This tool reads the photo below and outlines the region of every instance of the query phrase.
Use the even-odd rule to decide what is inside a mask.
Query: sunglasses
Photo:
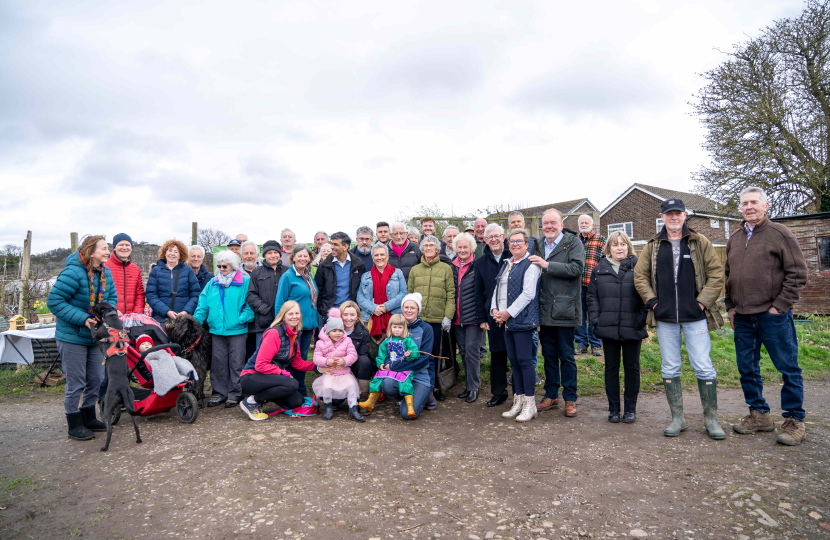
[[[228,265],[217,265],[217,268],[220,269],[225,269],[229,267]]]

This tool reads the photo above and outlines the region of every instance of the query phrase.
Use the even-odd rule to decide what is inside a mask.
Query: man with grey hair
[[[602,341],[594,335],[593,326],[589,321],[586,299],[591,273],[603,256],[606,239],[600,234],[594,233],[594,219],[586,213],[578,217],[579,238],[584,246],[585,258],[585,265],[583,270],[581,299],[582,307],[582,325],[575,327],[576,355],[588,353],[589,348],[594,356],[602,356]]]
[[[387,246],[390,251],[388,264],[401,270],[407,280],[411,269],[419,263],[421,258],[421,252],[419,246],[408,240],[406,226],[402,223],[397,222],[392,224],[391,229],[391,240]]]
[[[259,266],[258,255],[258,246],[252,241],[247,240],[242,243],[240,250],[240,255],[242,263],[240,267],[245,275],[250,276],[253,271]]]
[[[450,264],[455,259],[457,254],[453,249],[453,245],[454,239],[459,235],[459,228],[453,225],[449,225],[445,229],[442,236],[442,243],[439,252],[439,257],[441,261]]]
[[[287,268],[291,266],[290,259],[294,247],[296,243],[296,238],[295,234],[291,229],[285,228],[281,233],[280,240],[282,244],[281,259],[283,265]]]
[[[772,431],[776,428],[770,417],[770,408],[763,396],[763,381],[759,364],[761,345],[765,347],[775,368],[782,374],[781,404],[784,420],[778,431],[777,442],[786,445],[800,445],[806,436],[802,373],[798,361],[798,346],[792,308],[807,280],[807,265],[795,236],[787,226],[770,221],[766,215],[769,205],[764,191],[757,187],[749,187],[740,193],[740,208],[744,219],[743,226],[730,237],[727,244],[725,303],[733,330],[737,363],[742,388],[750,413],[732,428],[739,434],[753,434],[758,431]]]
[[[248,237],[246,234],[242,233],[238,234],[237,234],[235,238],[237,240],[241,243],[248,241]]]
[[[361,226],[356,231],[355,242],[356,240],[356,246],[349,252],[353,255],[360,259],[364,266],[364,272],[370,271],[373,265],[371,250],[374,233],[370,227],[366,226]]]
[[[485,230],[488,225],[486,218],[478,218],[474,221],[473,230],[477,246],[476,245],[475,257],[477,258],[481,256],[484,250],[487,245],[484,237],[485,235]]]
[[[312,248],[312,252],[315,258],[319,253],[320,247],[324,244],[329,242],[329,238],[328,234],[324,231],[317,231],[313,238],[314,247]]]

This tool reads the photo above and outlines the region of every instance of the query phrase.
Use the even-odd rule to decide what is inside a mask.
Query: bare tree
[[[760,36],[736,45],[724,63],[703,75],[709,83],[695,96],[694,113],[708,130],[704,147],[713,161],[694,175],[699,193],[736,207],[740,190],[749,185],[757,185],[767,190],[773,215],[815,211],[830,211],[830,61],[830,7],[827,0],[807,0],[805,9],[798,18],[780,20],[763,29]]]
[[[211,227],[206,229],[198,229],[197,236],[197,244],[204,248],[207,254],[211,254],[214,247],[227,245],[231,238],[228,234],[220,230],[213,230]]]

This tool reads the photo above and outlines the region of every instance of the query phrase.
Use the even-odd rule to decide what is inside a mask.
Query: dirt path
[[[830,386],[810,384],[807,399],[809,440],[796,449],[775,444],[775,433],[739,437],[728,430],[725,442],[710,441],[703,429],[697,394],[686,394],[686,415],[693,427],[675,440],[661,436],[669,413],[662,393],[641,395],[636,425],[607,424],[604,398],[581,398],[578,418],[566,419],[559,410],[545,413],[526,426],[500,418],[504,408],[486,409],[483,398],[471,406],[453,398],[415,422],[401,422],[390,403],[383,404],[365,425],[348,422],[342,412],[330,423],[317,418],[293,419],[281,415],[259,423],[250,422],[239,410],[204,409],[195,425],[182,425],[172,413],[139,421],[144,443],[136,446],[129,421],[116,426],[110,452],[101,454],[102,436],[85,443],[67,440],[60,395],[0,400],[0,475],[5,477],[0,490],[0,538],[261,538],[265,539],[478,538],[608,538],[640,535],[652,538],[830,538]],[[745,412],[740,391],[721,391],[721,420],[725,428]],[[777,404],[777,387],[766,390]]]

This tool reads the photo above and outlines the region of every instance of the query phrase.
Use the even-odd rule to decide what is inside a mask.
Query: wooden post
[[[197,245],[197,241],[198,231],[197,222],[192,222],[192,245]]]
[[[70,235],[70,248],[71,252],[75,252],[78,248],[78,233],[76,232],[71,232]]]
[[[29,313],[28,306],[28,302],[30,294],[29,287],[30,265],[31,243],[32,232],[27,230],[27,235],[24,244],[21,260],[21,287],[19,301],[19,314],[23,315],[24,319],[28,322]]]
[[[595,234],[601,234],[600,232],[601,226],[600,228],[601,212],[599,211],[594,211],[592,212],[592,216],[594,223],[594,230]]]

